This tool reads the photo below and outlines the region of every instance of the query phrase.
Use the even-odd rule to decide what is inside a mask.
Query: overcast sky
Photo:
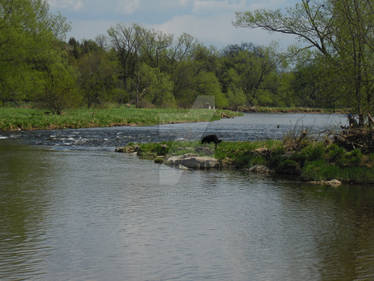
[[[236,11],[244,11],[262,8],[284,8],[294,4],[297,0],[47,0],[53,12],[60,11],[72,25],[72,30],[68,36],[73,36],[79,39],[93,39],[100,34],[105,34],[108,28],[118,23],[136,23],[172,34],[178,35],[184,32],[190,34],[206,45],[212,45],[219,48],[233,43],[250,42],[260,45],[268,45],[271,41],[279,40],[281,47],[286,46],[290,40],[288,37],[260,30],[255,30],[247,28],[237,28],[232,25]]]

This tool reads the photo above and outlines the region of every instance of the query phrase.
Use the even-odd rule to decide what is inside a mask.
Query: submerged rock
[[[178,156],[174,156],[167,159],[166,164],[179,167],[181,165],[188,168],[193,169],[204,169],[219,168],[219,164],[218,160],[212,157],[208,157],[196,156],[189,154],[185,154],[187,155]]]
[[[342,185],[342,182],[336,179],[332,179],[334,180],[327,181],[327,180],[316,181],[312,181],[309,183],[320,185],[324,185],[334,187],[338,187]]]

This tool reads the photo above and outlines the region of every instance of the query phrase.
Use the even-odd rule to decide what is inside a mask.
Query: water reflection
[[[39,271],[39,263],[43,260],[47,253],[46,249],[49,246],[43,244],[45,229],[44,221],[45,217],[45,210],[50,202],[48,196],[48,177],[53,176],[53,166],[48,160],[43,153],[39,153],[38,149],[22,146],[0,145],[0,279],[3,276],[17,276],[17,279],[28,279]]]
[[[52,151],[33,147],[13,146],[0,147],[0,280],[7,280],[184,280],[332,280],[374,280],[374,254],[374,191],[372,187],[356,186],[333,189],[258,177],[241,172],[209,171],[182,171],[130,156],[103,151]]]
[[[281,194],[289,196],[283,197],[283,204],[289,208],[290,205],[297,205],[295,209],[305,209],[307,217],[299,216],[299,223],[291,223],[290,225],[296,225],[306,227],[304,239],[314,240],[316,253],[319,258],[313,265],[320,274],[322,280],[372,280],[374,276],[374,188],[371,186],[344,186],[338,189],[323,187],[318,187],[301,184],[289,183],[282,186],[290,191]],[[299,245],[298,241],[294,240],[294,245]]]

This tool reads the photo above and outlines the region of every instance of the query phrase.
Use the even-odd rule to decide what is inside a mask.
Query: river
[[[343,186],[336,189],[277,179],[264,178],[237,171],[184,171],[161,165],[129,155],[114,153],[113,148],[131,141],[150,141],[172,139],[197,139],[204,133],[215,133],[225,140],[241,139],[279,138],[285,133],[302,127],[317,134],[345,123],[343,116],[333,115],[279,114],[250,114],[243,117],[210,123],[178,124],[138,128],[116,128],[0,133],[0,280],[256,280],[343,280],[374,280],[374,188],[370,186]]]

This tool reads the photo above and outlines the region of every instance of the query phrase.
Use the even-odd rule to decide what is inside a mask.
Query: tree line
[[[0,0],[0,104],[19,104],[27,102],[48,108],[59,114],[65,107],[78,106],[99,107],[107,103],[132,104],[138,107],[190,107],[199,95],[215,96],[216,107],[236,109],[242,106],[293,106],[334,108],[352,106],[357,113],[369,112],[373,104],[373,32],[368,32],[367,28],[372,28],[372,0],[312,1],[303,0],[293,8],[285,12],[261,10],[237,14],[236,26],[257,27],[298,36],[309,44],[285,53],[279,52],[275,46],[257,46],[251,43],[233,44],[220,49],[204,45],[188,34],[176,36],[135,24],[119,24],[110,28],[105,35],[100,35],[94,40],[65,39],[70,27],[65,18],[51,13],[45,0]],[[348,14],[351,25],[346,25]],[[366,7],[356,7],[358,2]],[[365,13],[358,12],[365,8]]]

